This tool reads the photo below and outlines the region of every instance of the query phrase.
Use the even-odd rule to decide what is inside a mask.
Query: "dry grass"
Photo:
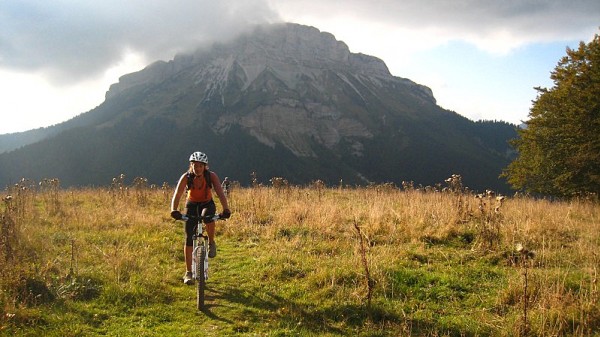
[[[234,208],[241,225],[228,229],[227,235],[265,241],[286,237],[286,241],[278,240],[276,245],[289,245],[291,252],[309,252],[318,258],[307,263],[315,265],[308,276],[318,288],[325,290],[340,284],[336,278],[355,277],[355,287],[349,295],[359,300],[367,294],[356,272],[360,273],[360,256],[353,224],[357,222],[369,243],[368,258],[379,294],[387,299],[395,297],[393,283],[390,279],[390,267],[406,264],[407,258],[434,265],[432,250],[440,254],[453,254],[455,251],[444,252],[444,247],[458,245],[463,259],[499,259],[499,265],[514,269],[503,288],[496,297],[494,309],[516,324],[514,329],[505,331],[504,335],[524,334],[522,324],[529,324],[525,334],[589,336],[600,329],[600,309],[598,303],[597,275],[600,264],[598,249],[600,245],[600,208],[597,203],[584,201],[553,201],[524,198],[506,198],[501,207],[495,197],[479,199],[472,195],[373,188],[347,189],[328,189],[324,193],[311,189],[291,187],[283,191],[262,187],[234,190]],[[528,263],[528,295],[524,297],[523,263],[514,248],[520,245],[534,253]],[[440,256],[450,265],[461,262],[450,256]],[[522,311],[524,300],[530,312],[525,323]],[[293,258],[283,257],[279,261],[281,265]],[[491,227],[495,234],[484,237]],[[348,270],[356,271],[350,275],[343,275]]]
[[[365,188],[327,188],[313,184],[310,188],[290,186],[266,187],[257,184],[250,188],[235,188],[230,195],[230,205],[234,214],[228,224],[219,228],[220,240],[234,242],[249,249],[260,245],[264,250],[252,257],[253,271],[258,272],[261,286],[302,302],[319,300],[319,307],[299,308],[299,304],[284,306],[272,315],[308,320],[313,316],[306,311],[318,310],[330,316],[323,319],[333,326],[352,330],[351,320],[358,319],[378,331],[394,331],[399,334],[440,335],[479,335],[592,336],[600,330],[600,310],[597,285],[600,239],[600,205],[586,201],[551,201],[526,198],[505,198],[500,208],[495,196],[476,197],[464,191],[430,192],[397,189],[388,185]],[[7,191],[0,213],[2,233],[0,257],[0,326],[28,325],[27,317],[17,322],[13,315],[21,308],[53,303],[54,299],[95,301],[99,298],[119,302],[132,297],[136,303],[151,303],[151,298],[171,298],[169,287],[163,284],[154,294],[140,294],[143,287],[156,289],[159,281],[148,276],[170,274],[182,262],[168,217],[169,190],[145,186],[145,181],[136,178],[134,186],[128,189],[118,179],[110,189],[63,190],[49,181],[42,190],[26,182]],[[526,261],[515,249],[518,245],[532,253]],[[364,319],[357,312],[368,303],[369,316]]]

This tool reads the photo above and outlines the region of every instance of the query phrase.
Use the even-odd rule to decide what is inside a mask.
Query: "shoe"
[[[187,285],[193,285],[194,283],[194,281],[192,272],[186,272],[184,275],[183,279],[183,283]]]
[[[209,258],[213,258],[216,257],[217,253],[217,246],[215,242],[213,242],[209,244],[209,251],[208,256]]]

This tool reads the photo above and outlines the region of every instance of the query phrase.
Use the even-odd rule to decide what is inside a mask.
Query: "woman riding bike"
[[[182,213],[178,210],[180,201],[184,191],[187,191],[185,215],[199,217],[203,209],[207,209],[205,215],[210,216],[216,214],[216,206],[212,196],[212,188],[216,192],[223,210],[221,214],[221,218],[228,218],[231,213],[229,209],[227,199],[221,186],[221,183],[217,174],[208,169],[208,159],[205,153],[199,152],[193,152],[189,159],[190,163],[188,171],[181,176],[173,195],[171,203],[171,216],[179,221],[182,217]],[[193,237],[197,224],[194,220],[188,219],[185,225],[186,241],[185,239],[184,251],[186,270],[183,280],[185,284],[190,285],[194,283],[192,275],[192,263]],[[217,246],[215,242],[215,221],[206,224],[206,229],[209,239],[209,258],[215,257],[217,252]]]

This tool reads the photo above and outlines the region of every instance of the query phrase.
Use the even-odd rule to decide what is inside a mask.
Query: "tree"
[[[554,85],[551,89],[536,87],[538,95],[531,108],[526,128],[519,130],[519,137],[511,142],[518,152],[518,156],[502,173],[513,187],[530,192],[560,196],[569,196],[580,193],[600,193],[600,38],[597,33],[590,43],[580,42],[578,50],[567,49],[565,55],[551,74]]]

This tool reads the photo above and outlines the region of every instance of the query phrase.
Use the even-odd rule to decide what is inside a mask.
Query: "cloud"
[[[115,0],[93,1],[60,0],[52,1],[23,0],[2,0],[0,4],[0,68],[45,74],[55,83],[72,83],[98,75],[131,52],[143,55],[149,61],[172,58],[175,54],[215,40],[227,39],[244,30],[248,25],[282,20],[314,25],[323,30],[329,27],[337,29],[333,33],[338,36],[337,31],[349,30],[348,22],[355,22],[350,35],[362,35],[394,32],[414,48],[434,47],[449,40],[465,40],[487,51],[502,53],[534,41],[578,38],[591,25],[595,26],[600,15],[600,3],[596,0],[549,1],[535,0],[511,0],[507,1],[487,0],[378,0],[374,1],[354,0],[176,0]],[[361,33],[361,26],[370,27]],[[383,41],[375,36],[374,41]]]
[[[278,10],[286,20],[301,18],[306,22],[347,21],[362,22],[365,26],[375,23],[381,27],[384,34],[391,30],[414,33],[425,36],[422,32],[426,32],[433,47],[441,41],[460,40],[469,42],[484,50],[495,53],[505,53],[528,43],[579,39],[581,35],[592,27],[597,28],[600,15],[600,2],[596,0],[509,0],[505,1],[489,0],[384,0],[374,1],[352,0],[271,0],[272,6]],[[358,22],[354,30],[359,30],[362,25]]]
[[[104,70],[117,62],[130,52],[144,55],[147,60],[171,59],[174,54],[217,39],[227,39],[237,34],[251,24],[276,21],[278,17],[263,0],[177,0],[173,1],[155,0],[51,1],[21,0],[3,0],[0,4],[0,21],[2,25],[0,32],[0,68],[42,73],[50,76],[54,82],[72,82],[82,80],[88,77],[101,75]]]

